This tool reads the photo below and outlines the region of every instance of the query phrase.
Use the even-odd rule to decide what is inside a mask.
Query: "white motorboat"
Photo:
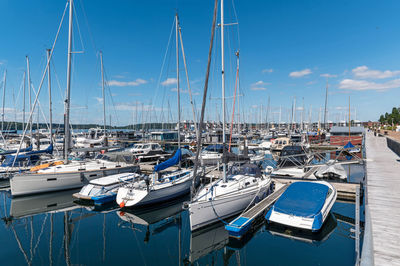
[[[139,173],[122,173],[92,180],[80,190],[80,192],[73,194],[73,197],[79,200],[88,201],[92,202],[96,205],[100,205],[114,201],[115,201],[118,190],[125,182],[130,182],[140,177]]]
[[[121,173],[139,172],[139,166],[134,164],[124,162],[112,161],[107,160],[108,156],[104,155],[93,160],[87,161],[72,161],[67,164],[53,165],[39,170],[35,172],[16,174],[10,178],[11,193],[13,196],[17,196],[70,189],[82,187],[91,180],[109,175]]]
[[[201,153],[199,157],[199,162],[200,160],[201,165],[215,165],[222,162],[222,157],[224,152],[224,148],[226,153],[228,152],[227,148],[223,145],[219,144],[214,144],[216,145],[210,145],[205,148]],[[195,157],[190,158],[194,161]]]
[[[335,160],[329,160],[326,165],[321,166],[314,174],[314,176],[320,179],[326,178],[327,179],[339,179],[346,180],[348,176],[345,169],[344,169],[343,165],[339,164],[335,164]]]
[[[126,149],[131,152],[136,158],[136,159],[141,162],[150,161],[160,160],[158,159],[164,160],[168,155],[163,149],[160,144],[156,143],[139,143],[135,145],[131,148]]]
[[[253,203],[257,202],[265,197],[269,193],[271,182],[269,176],[263,175],[258,167],[253,164],[246,164],[242,166],[233,166],[227,175],[226,182],[221,179],[206,185],[200,189],[189,205],[190,227],[192,231],[230,217],[239,213]]]
[[[337,198],[337,191],[332,185],[324,181],[320,181],[308,182],[300,181],[291,184],[267,213],[265,219],[270,223],[272,222],[296,228],[308,230],[315,232],[320,230]]]

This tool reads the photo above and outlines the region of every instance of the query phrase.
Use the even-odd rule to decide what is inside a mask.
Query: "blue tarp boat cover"
[[[15,153],[17,153],[17,150],[6,150],[1,152],[0,151],[0,155],[7,155]],[[27,152],[32,151],[33,148],[32,145],[28,147],[20,150],[20,152]]]
[[[52,154],[53,150],[53,145],[51,144],[50,143],[49,147],[43,150],[33,151],[28,152],[21,154],[20,153],[16,159],[15,159],[15,155],[6,155],[5,159],[2,164],[1,166],[4,167],[9,167],[16,166],[14,167],[22,166],[24,163],[28,166],[33,164],[37,162],[39,158],[38,154],[39,155],[45,153]],[[15,160],[15,164],[13,165],[14,161]]]
[[[350,141],[343,147],[346,149],[354,148],[355,147]]]
[[[311,218],[317,215],[321,210],[325,202],[329,188],[329,187],[323,184],[310,182],[296,182],[291,184],[287,189],[277,201],[273,207],[275,211],[286,214],[291,215]]]
[[[174,165],[178,164],[181,159],[182,156],[181,149],[179,149],[175,152],[174,156],[162,163],[157,165],[154,167],[154,171],[157,172],[161,171]]]
[[[350,141],[344,146],[344,149],[351,149],[355,147]],[[351,155],[346,155],[346,159],[349,160],[351,160],[353,156]]]

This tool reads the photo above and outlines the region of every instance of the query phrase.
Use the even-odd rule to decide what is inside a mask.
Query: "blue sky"
[[[298,122],[304,101],[304,115],[308,121],[309,110],[312,105],[312,121],[318,120],[318,110],[324,106],[326,78],[329,82],[328,120],[341,120],[346,117],[349,97],[351,97],[352,117],[365,121],[378,119],[380,114],[390,110],[394,106],[399,106],[400,92],[400,21],[398,17],[400,2],[396,1],[225,1],[225,23],[239,22],[239,26],[227,26],[225,37],[226,88],[228,116],[230,121],[234,90],[236,62],[234,52],[240,48],[240,96],[241,119],[246,121],[265,120],[269,96],[271,100],[271,119],[277,121],[282,110],[281,120],[287,122],[294,96],[296,100]],[[191,86],[196,107],[200,109],[212,20],[213,1],[196,0],[176,1],[95,1],[75,0],[74,41],[74,51],[81,52],[73,55],[73,66],[71,123],[102,123],[101,83],[99,50],[103,50],[104,62],[108,84],[106,94],[107,112],[114,125],[124,125],[144,121],[176,121],[176,86],[175,37],[174,32],[168,44],[176,10],[179,14]],[[0,4],[0,26],[2,37],[0,43],[0,75],[7,69],[6,108],[6,120],[22,119],[21,81],[26,65],[25,56],[29,54],[31,65],[31,76],[33,87],[37,90],[45,65],[45,49],[50,47],[54,39],[67,1],[20,1],[2,0]],[[67,16],[62,26],[52,59],[52,80],[55,121],[63,121],[63,102],[66,84]],[[211,120],[221,118],[220,39],[218,28],[213,54],[206,118]],[[181,57],[180,68],[183,119],[192,119],[183,62]],[[47,80],[39,97],[43,116],[48,117]],[[165,64],[161,72],[165,55]]]

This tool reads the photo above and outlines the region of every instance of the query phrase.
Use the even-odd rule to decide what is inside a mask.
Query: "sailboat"
[[[168,201],[189,193],[192,183],[194,172],[190,169],[181,168],[181,163],[183,152],[181,148],[180,138],[178,138],[178,148],[173,157],[162,163],[155,166],[154,169],[154,173],[146,177],[141,181],[131,183],[119,188],[116,200],[120,207],[129,207],[147,205]],[[176,13],[175,20],[176,33],[177,75],[178,109],[178,136],[180,136],[180,105],[179,72],[178,45],[179,23],[178,16]],[[168,172],[160,172],[174,165],[178,165],[178,169]]]
[[[260,168],[253,164],[246,164],[242,166],[232,166],[228,174],[226,171],[226,163],[223,159],[223,175],[222,179],[217,180],[206,185],[197,191],[188,205],[190,220],[190,227],[192,231],[213,223],[223,220],[239,213],[256,201],[261,199],[266,196],[272,181],[268,175],[261,174]],[[223,143],[226,144],[225,133],[225,81],[224,58],[224,15],[223,0],[221,0],[221,37],[222,77],[222,91]]]
[[[71,145],[71,134],[69,117],[70,107],[71,68],[72,44],[73,6],[73,0],[69,0],[69,23],[68,46],[67,86],[67,98],[65,102],[65,135],[64,164],[60,165],[52,165],[34,172],[17,174],[10,179],[11,193],[13,196],[17,196],[77,188],[84,186],[91,180],[102,177],[122,173],[132,173],[140,171],[139,166],[129,162],[113,161],[106,155],[100,155],[93,160],[83,161],[70,161],[68,158]],[[103,63],[102,66],[102,83],[104,92],[104,86]],[[49,56],[47,62],[46,70],[47,72],[51,56]],[[101,53],[101,62],[103,62]]]

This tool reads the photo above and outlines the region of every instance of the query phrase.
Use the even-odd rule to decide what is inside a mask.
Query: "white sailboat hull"
[[[11,193],[14,196],[18,196],[48,192],[79,188],[89,183],[89,181],[98,178],[119,173],[136,172],[139,168],[136,166],[126,166],[128,167],[123,167],[108,169],[85,171],[79,171],[59,173],[28,173],[14,176],[10,179]]]
[[[170,200],[189,193],[192,183],[192,178],[187,178],[181,182],[177,182],[168,186],[158,188],[154,189],[150,189],[149,191],[141,189],[134,189],[127,187],[123,187],[118,190],[117,199],[117,203],[121,204],[123,201],[124,207],[128,207],[148,205],[166,201]]]
[[[264,198],[267,194],[269,187],[271,181],[269,180],[263,184],[260,184],[261,188],[257,186],[247,189],[240,190],[228,196],[224,196],[219,198],[215,197],[214,199],[206,201],[196,201],[189,204],[190,226],[192,231],[227,218],[239,213],[245,209],[257,195],[259,199]]]

